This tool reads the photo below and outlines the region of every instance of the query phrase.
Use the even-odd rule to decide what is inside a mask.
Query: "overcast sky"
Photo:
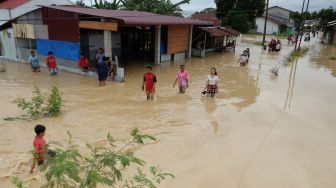
[[[191,0],[189,4],[183,5],[180,7],[185,11],[199,11],[205,9],[203,8],[212,7],[216,7],[214,0]],[[270,6],[281,6],[288,9],[295,11],[297,11],[301,10],[302,2],[304,1],[300,0],[269,0],[270,4]],[[331,6],[335,8],[336,6],[336,0],[310,0],[310,6],[309,11],[314,11],[319,10],[323,8],[327,8]],[[85,0],[86,4],[90,5],[90,0]],[[172,2],[178,2],[181,0],[172,0]],[[75,0],[71,0],[74,1],[75,3]]]

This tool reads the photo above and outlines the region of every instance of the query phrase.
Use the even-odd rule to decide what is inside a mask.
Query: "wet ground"
[[[28,150],[32,149],[32,141],[34,137],[33,127],[39,123],[47,126],[46,140],[65,142],[67,130],[71,131],[75,141],[83,149],[86,143],[98,145],[104,143],[108,131],[118,139],[127,138],[130,130],[136,127],[144,132],[156,136],[157,142],[142,147],[137,153],[150,164],[159,165],[177,177],[167,180],[159,187],[170,188],[300,188],[332,188],[336,187],[336,129],[335,123],[336,101],[336,61],[329,58],[336,53],[336,47],[321,46],[314,39],[309,43],[303,43],[311,48],[308,54],[285,67],[282,62],[293,48],[285,45],[279,54],[268,53],[261,51],[260,47],[253,44],[256,40],[245,36],[235,53],[208,54],[205,59],[195,58],[181,62],[164,64],[153,67],[158,79],[156,100],[147,102],[141,90],[142,77],[144,70],[144,65],[134,63],[126,66],[126,83],[109,82],[106,87],[98,88],[96,79],[63,72],[56,77],[50,77],[44,68],[41,73],[32,73],[29,66],[15,63],[7,63],[7,72],[0,75],[0,187],[10,187],[10,176],[16,175],[30,180],[31,188],[41,184],[42,178],[39,172],[28,175],[30,164]],[[30,97],[34,83],[46,92],[53,84],[59,87],[65,100],[65,107],[60,116],[29,121],[4,121],[3,118],[20,116],[22,112],[11,102],[18,96]],[[208,98],[201,95],[210,67],[216,67],[219,75],[219,92],[215,98]],[[178,67],[182,63],[186,65],[186,69],[190,74],[190,86],[185,95],[178,94],[177,89],[172,87]],[[251,59],[248,68],[239,68],[237,61],[238,54],[246,47],[251,48]],[[275,66],[280,67],[278,77],[273,76],[269,70]]]

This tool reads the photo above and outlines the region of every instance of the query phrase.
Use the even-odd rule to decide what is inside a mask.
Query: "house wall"
[[[15,47],[15,43],[13,29],[11,28],[7,29],[5,29],[0,31],[0,51],[1,51],[0,55],[9,58],[16,58],[17,56]]]
[[[271,8],[268,10],[268,14],[275,17],[281,18],[287,20],[291,19],[290,18],[290,12],[286,10],[282,9],[278,7],[272,7],[274,8]]]
[[[189,45],[189,41],[190,27],[188,26],[174,26],[170,25],[169,27],[168,25],[168,33],[167,50],[167,54],[173,54],[175,53],[188,51]]]
[[[48,25],[48,29],[49,39],[52,40],[57,40],[71,42],[79,42],[80,38],[78,21],[78,14],[55,9],[47,8],[43,7],[42,10],[43,24]]]
[[[266,34],[269,34],[278,33],[279,29],[279,28],[278,24],[274,23],[270,21],[267,21],[266,32]],[[264,31],[264,27],[265,19],[263,18],[258,18],[256,19],[257,31],[259,33],[263,33]]]

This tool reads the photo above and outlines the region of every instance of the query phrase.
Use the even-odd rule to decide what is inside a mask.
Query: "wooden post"
[[[205,58],[206,48],[206,34],[205,32],[204,43],[204,56]]]
[[[269,0],[267,0],[266,5],[265,19],[264,26],[263,40],[262,43],[263,45],[265,42],[265,38],[267,26],[268,14]]]
[[[300,18],[298,33],[297,31],[297,36],[295,44],[295,52],[297,48],[297,45],[300,33],[301,33],[301,29],[302,21]],[[302,16],[304,10],[305,0],[303,0],[302,8],[301,13]]]
[[[301,34],[298,48],[298,51],[300,51],[300,48],[302,39],[302,35]],[[310,0],[308,0],[305,13],[307,13],[309,5]],[[305,17],[304,15],[303,22],[304,23],[305,21]],[[303,25],[304,25],[305,24],[303,24]]]

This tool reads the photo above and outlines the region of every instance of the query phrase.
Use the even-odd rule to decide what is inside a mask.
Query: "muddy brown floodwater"
[[[254,38],[245,37],[234,53],[209,54],[205,59],[195,58],[184,61],[153,66],[158,78],[156,100],[147,102],[140,88],[145,65],[136,63],[126,65],[126,83],[109,82],[106,87],[98,88],[96,79],[63,72],[55,77],[50,77],[44,68],[41,73],[32,73],[28,65],[7,63],[7,72],[0,74],[0,187],[10,187],[10,176],[18,175],[29,181],[31,187],[38,187],[43,181],[41,173],[37,171],[32,175],[28,175],[30,163],[27,151],[32,149],[32,141],[34,137],[33,128],[37,123],[47,125],[46,140],[65,142],[67,130],[71,132],[75,141],[83,151],[87,142],[96,145],[104,143],[108,131],[118,139],[127,138],[130,130],[136,127],[146,133],[154,135],[159,141],[140,148],[136,153],[150,164],[157,164],[175,175],[175,179],[167,179],[160,187],[167,188],[320,188],[336,188],[336,126],[335,122],[336,102],[336,61],[328,58],[336,54],[336,47],[320,46],[316,40],[302,44],[309,46],[310,52],[296,62],[284,67],[282,61],[294,47],[283,46],[283,50],[278,54],[262,52],[260,47],[253,45]],[[3,118],[20,116],[22,112],[11,102],[18,96],[30,97],[34,83],[45,91],[54,85],[59,87],[65,100],[65,107],[60,116],[29,121],[4,121]],[[200,95],[210,68],[216,66],[219,76],[219,92],[214,99]],[[171,88],[178,68],[181,63],[186,64],[186,69],[190,74],[190,86],[185,95],[178,94],[177,88]],[[247,47],[251,49],[251,59],[248,68],[239,68],[237,62],[238,52]],[[279,77],[273,77],[269,70],[275,66],[279,66]]]

